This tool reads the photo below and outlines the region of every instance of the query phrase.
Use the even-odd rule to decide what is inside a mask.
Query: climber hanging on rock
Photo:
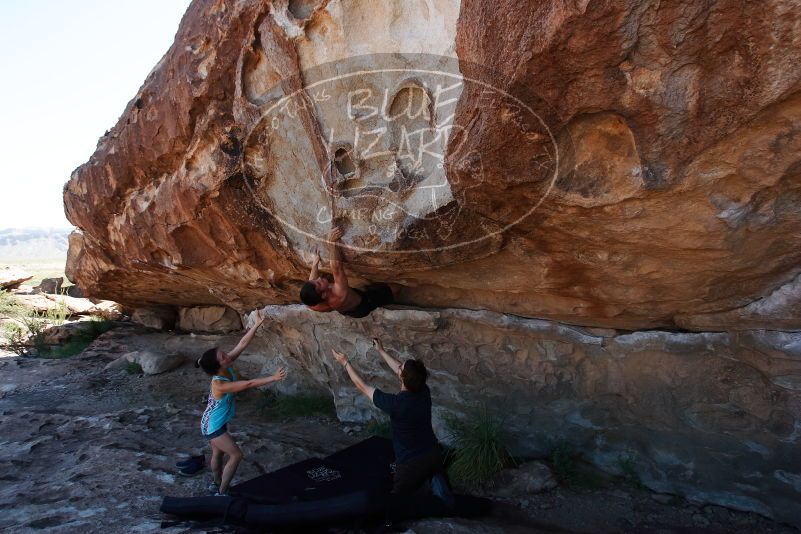
[[[362,318],[367,316],[375,309],[393,303],[394,297],[391,288],[386,284],[372,284],[363,289],[356,289],[349,286],[341,256],[339,241],[343,234],[341,228],[333,227],[328,236],[328,241],[330,249],[330,267],[334,280],[333,284],[325,277],[319,275],[320,254],[318,250],[315,254],[309,279],[302,287],[300,293],[301,301],[314,311],[323,312],[336,311],[343,315],[355,318]]]

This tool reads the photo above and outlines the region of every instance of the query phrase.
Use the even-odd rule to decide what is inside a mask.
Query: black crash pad
[[[385,516],[390,504],[390,494],[394,456],[390,439],[372,437],[325,458],[311,458],[230,487],[230,497],[207,496],[185,498],[165,497],[161,506],[161,512],[186,518],[201,519],[219,518],[230,523],[254,526],[291,526],[338,523],[351,519]],[[466,496],[456,496],[456,505],[450,508],[428,491],[421,490],[403,507],[405,518],[457,516],[479,516],[489,512],[490,504],[489,500]]]

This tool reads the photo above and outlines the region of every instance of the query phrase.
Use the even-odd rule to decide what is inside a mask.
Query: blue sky
[[[134,96],[148,74],[172,43],[181,18],[191,0],[0,0],[0,228],[42,226],[70,226],[63,214],[61,191],[72,170],[90,157],[100,136],[115,124],[128,101]]]

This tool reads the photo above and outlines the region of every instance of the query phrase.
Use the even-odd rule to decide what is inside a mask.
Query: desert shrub
[[[619,470],[620,469],[624,482],[630,486],[643,491],[645,488],[636,470],[635,462],[633,457],[626,455],[627,456],[620,455],[617,460]]]
[[[577,455],[571,444],[564,440],[559,440],[553,444],[550,454],[550,461],[554,474],[561,480],[568,481],[574,478],[576,474],[576,459]]]
[[[38,338],[34,337],[34,344],[37,350],[37,355],[42,358],[53,359],[65,358],[77,355],[81,353],[99,336],[114,327],[114,322],[100,318],[92,317],[89,321],[85,321],[83,329],[75,333],[69,341],[61,345],[51,346],[44,345],[41,341],[37,343],[37,339],[41,340],[43,336],[41,333]]]
[[[100,317],[91,316],[89,321],[86,321],[86,325],[85,336],[91,338],[92,341],[104,333],[114,328],[114,322]]]
[[[143,374],[143,370],[140,364],[136,362],[128,362],[125,368],[126,373],[130,375],[139,375]]]
[[[6,323],[1,325],[0,326],[0,337],[4,338],[5,342],[0,347],[4,349],[20,355],[23,355],[29,350],[26,342],[27,336],[24,329],[16,323]]]
[[[63,325],[66,320],[72,315],[65,301],[59,300],[54,308],[49,309],[44,312],[43,318],[47,323],[58,326]]]
[[[53,345],[35,344],[37,351],[37,355],[42,358],[49,359],[59,359],[71,357],[80,354],[88,347],[92,340],[82,336],[75,336],[65,343],[60,345]]]
[[[365,430],[369,435],[390,438],[391,436],[391,424],[388,418],[375,418],[368,421]]]
[[[267,416],[285,420],[308,417],[319,416],[334,417],[336,413],[333,401],[330,396],[322,395],[305,394],[293,395],[282,395],[265,395],[261,400],[259,404],[261,408]]]
[[[13,294],[4,290],[0,290],[0,315],[8,317],[16,318],[24,314],[24,308]]]
[[[448,471],[451,478],[455,483],[468,487],[476,487],[491,484],[494,476],[501,470],[514,463],[506,445],[505,421],[491,414],[485,406],[475,410],[463,420],[454,416],[446,417],[445,421],[453,447],[449,459],[450,463]]]

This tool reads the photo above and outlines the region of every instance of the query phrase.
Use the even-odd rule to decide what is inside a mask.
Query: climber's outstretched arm
[[[336,294],[341,295],[347,294],[349,287],[348,281],[342,260],[340,247],[338,243],[343,234],[342,230],[335,226],[330,232],[328,236],[330,255],[330,266],[334,279],[334,286],[333,290]]]

